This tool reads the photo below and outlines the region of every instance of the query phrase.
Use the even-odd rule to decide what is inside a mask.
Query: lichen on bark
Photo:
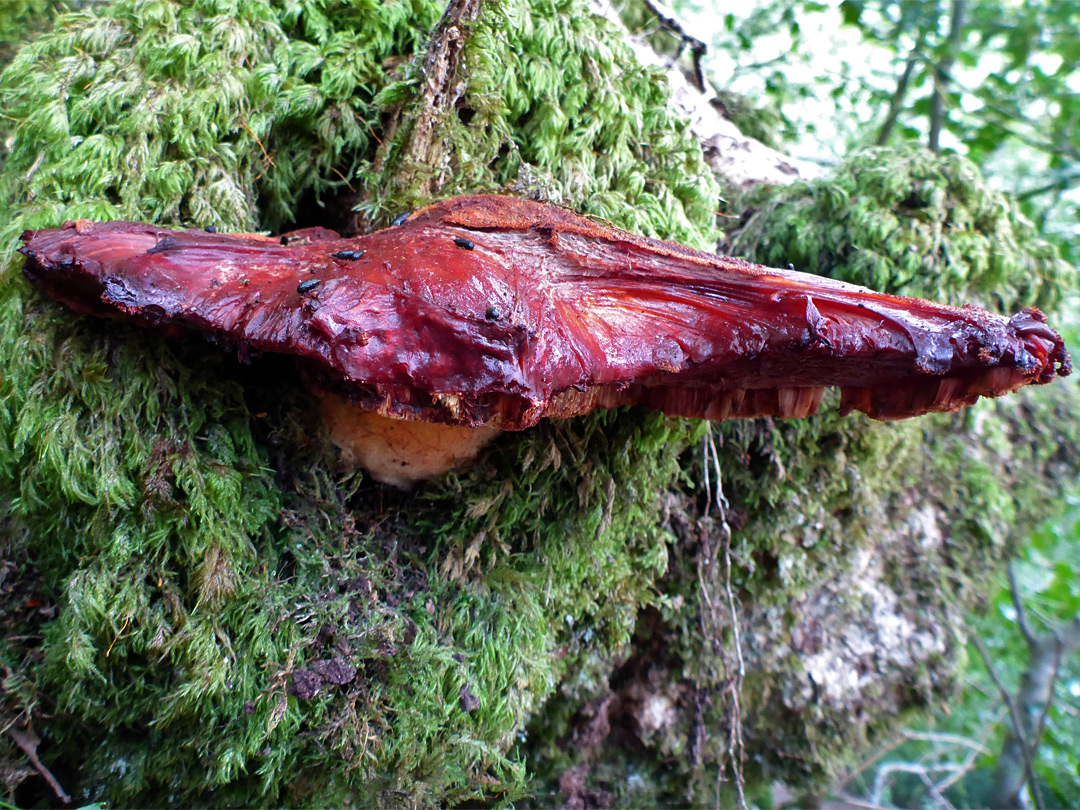
[[[722,654],[731,627],[701,623],[700,549],[711,543],[696,489],[700,425],[636,411],[605,413],[501,437],[473,467],[403,496],[340,467],[290,366],[266,357],[245,366],[194,340],[173,344],[137,329],[75,316],[36,294],[20,278],[11,250],[18,231],[77,217],[134,219],[241,230],[315,224],[375,227],[431,193],[507,189],[554,198],[632,230],[703,246],[714,243],[719,188],[683,123],[670,119],[656,75],[635,66],[610,29],[574,0],[487,2],[469,28],[455,77],[464,85],[434,124],[447,153],[436,173],[406,167],[408,126],[385,127],[420,95],[427,44],[445,8],[438,2],[125,2],[62,15],[53,30],[24,47],[0,79],[13,141],[0,175],[3,263],[0,302],[0,542],[15,568],[0,579],[4,716],[37,730],[42,759],[77,797],[126,804],[435,804],[600,790],[623,796],[682,797],[687,775],[708,794],[725,727]],[[733,548],[748,649],[747,742],[755,780],[817,775],[873,725],[846,721],[844,683],[823,685],[833,704],[805,698],[812,672],[861,663],[835,650],[864,605],[893,618],[916,606],[927,614],[884,639],[873,623],[861,639],[874,647],[866,704],[891,711],[913,701],[872,702],[900,682],[924,700],[935,693],[934,674],[948,671],[950,618],[971,600],[983,564],[1052,497],[1045,469],[1074,462],[1032,443],[1025,408],[1055,408],[1053,397],[982,406],[974,415],[893,427],[826,416],[804,424],[738,423],[724,427],[721,456],[736,525]],[[1055,283],[1045,253],[1024,233],[1014,254]],[[859,575],[875,587],[834,610],[826,597]],[[929,656],[905,650],[928,633]],[[22,762],[6,736],[0,759]],[[358,205],[358,217],[343,216],[341,198]],[[926,480],[950,484],[924,493]]]

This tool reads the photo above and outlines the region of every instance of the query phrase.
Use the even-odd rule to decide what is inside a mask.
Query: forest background
[[[478,493],[450,527],[423,516],[436,549],[409,546],[417,526],[364,526],[373,494],[342,475],[307,478],[280,462],[307,427],[284,406],[268,453],[245,431],[250,402],[234,391],[206,410],[213,384],[185,377],[179,360],[162,347],[154,361],[52,323],[53,311],[5,277],[4,365],[0,365],[4,780],[12,803],[46,803],[64,787],[89,800],[245,802],[361,797],[402,802],[736,800],[745,785],[753,803],[839,796],[879,807],[1080,804],[1080,506],[1075,498],[1074,426],[1028,425],[1046,448],[1019,458],[979,434],[980,424],[956,422],[886,441],[874,428],[732,428],[716,451],[712,437],[644,420],[597,422],[565,436],[555,432],[513,449],[527,469],[535,458],[573,457],[602,471],[577,482],[581,512],[569,535],[593,537],[616,564],[597,582],[582,574],[587,558],[552,569],[577,588],[611,588],[611,604],[565,596],[507,621],[498,601],[537,574],[510,562],[515,526],[551,519],[537,504],[497,490]],[[468,98],[474,147],[447,139],[458,173],[442,192],[511,186],[542,192],[630,228],[707,246],[720,207],[721,246],[756,260],[848,277],[888,289],[1007,308],[1034,302],[1053,310],[1075,346],[1079,320],[1074,276],[1080,221],[1080,13],[1069,2],[756,2],[744,14],[682,3],[626,2],[616,25],[599,35],[577,3],[494,4],[522,33],[509,34],[518,52],[546,54],[560,69],[590,60],[607,67],[628,57],[614,42],[634,40],[658,53],[660,73],[682,74],[758,143],[793,157],[792,187],[706,180],[686,131],[648,119],[666,105],[653,73],[617,85],[630,113],[592,96],[603,122],[655,137],[651,151],[605,165],[598,133],[566,135],[573,104],[543,106],[544,87]],[[2,261],[8,265],[14,230],[78,216],[154,218],[183,224],[278,228],[329,208],[339,228],[359,197],[361,216],[383,225],[400,208],[423,201],[406,156],[381,149],[388,111],[410,109],[413,54],[423,53],[445,4],[50,4],[0,1],[0,60],[12,64],[1,83]],[[724,563],[724,529],[685,538],[710,522],[709,501],[692,496],[708,463],[696,448],[722,455],[734,519],[736,589],[753,642],[751,597],[778,602],[815,591],[789,567],[830,572],[841,583],[852,562],[833,569],[813,555],[842,554],[822,539],[930,520],[948,537],[926,570],[948,573],[947,597],[930,591],[931,574],[906,586],[957,635],[960,650],[934,650],[899,676],[816,715],[799,698],[776,697],[793,726],[821,724],[821,736],[771,737],[748,717],[744,740],[736,729],[739,708],[767,714],[773,704],[737,696],[746,686],[733,673],[731,622],[700,609],[686,618],[696,587],[683,592],[672,575],[732,595],[700,549]],[[132,416],[123,404],[64,370],[68,355],[130,370],[137,389],[197,414],[189,435],[156,412],[139,415],[158,440],[74,465],[75,450]],[[911,446],[926,441],[942,488],[954,484],[975,517],[941,494],[940,516],[931,518],[903,500],[904,485],[882,485],[883,494],[822,482],[837,471],[821,455],[860,457],[871,470],[895,455],[898,481],[924,480]],[[342,693],[296,694],[296,671],[311,672],[361,610],[350,659],[378,689],[339,683]],[[214,106],[144,105],[123,60],[143,65],[139,80],[216,82]],[[659,533],[634,542],[611,513],[619,490],[664,488],[663,510],[625,515],[626,524],[655,519],[659,531],[679,537],[663,554]],[[906,264],[882,246],[879,262],[846,262],[850,244],[910,227],[911,244],[930,238],[934,261]],[[1036,444],[1014,419],[1076,421],[1073,402],[1034,397],[1018,416],[986,415],[1010,441]],[[301,586],[336,576],[342,585],[315,605],[285,590],[265,604],[237,582],[256,572]],[[355,549],[332,547],[322,525],[350,516],[350,533],[404,551],[381,568]],[[809,681],[780,653],[749,680],[763,695]],[[810,495],[798,497],[758,472],[737,473],[742,457],[806,470],[784,473]],[[495,75],[498,29],[480,22],[472,76]],[[513,662],[494,661],[489,638],[471,640],[463,628],[512,639],[523,651]],[[33,538],[86,527],[85,538],[50,553],[32,551]],[[288,615],[281,655],[248,624]],[[538,461],[529,486],[537,493],[569,486]],[[775,569],[756,546],[798,537]],[[574,89],[539,75],[579,109],[593,87]],[[399,647],[431,683],[393,672]],[[724,639],[714,662],[695,650],[694,626],[706,640]],[[200,28],[192,14],[236,16],[236,25]],[[454,479],[431,513],[477,482]],[[118,707],[113,684],[135,688],[130,714]],[[169,753],[149,755],[135,730],[145,728]],[[647,652],[651,639],[675,638],[669,659]],[[205,744],[191,744],[209,717],[222,728]],[[626,214],[623,202],[645,192],[657,203]],[[545,527],[520,529],[541,558]],[[395,159],[390,191],[366,194]],[[147,369],[156,362],[183,381],[175,389]],[[103,65],[123,78],[97,97]],[[566,662],[550,668],[530,660],[558,650]],[[244,663],[231,646],[252,645],[261,661]],[[560,163],[561,143],[579,140],[575,160]],[[59,766],[92,742],[104,752]],[[153,529],[146,537],[124,519],[141,514]],[[549,615],[565,616],[569,627],[552,638]],[[108,116],[146,116],[110,130]],[[159,30],[159,54],[138,33]],[[595,461],[602,450],[621,459],[607,468]],[[766,752],[791,745],[787,765]],[[252,470],[277,466],[279,477],[259,478]],[[496,538],[494,551],[462,538]],[[294,144],[270,142],[290,126]],[[223,519],[239,499],[244,519]]]

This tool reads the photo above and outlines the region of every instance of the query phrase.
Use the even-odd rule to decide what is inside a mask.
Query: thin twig
[[[939,63],[940,67],[934,71],[933,93],[931,103],[931,115],[928,148],[935,153],[941,149],[939,140],[945,117],[945,96],[947,92],[947,75],[951,70],[955,56],[959,51],[963,29],[966,0],[952,0],[950,31],[947,42],[945,54]]]
[[[943,804],[951,809],[951,805],[938,791],[934,782],[929,777],[929,773],[935,771],[946,771],[953,773],[960,767],[953,763],[945,763],[934,765],[924,765],[908,762],[891,762],[883,765],[877,772],[871,797],[872,803],[880,806],[883,802],[882,795],[891,782],[892,773],[905,773],[919,776],[924,785],[938,804]]]
[[[37,754],[37,750],[40,740],[31,728],[23,729],[13,727],[8,729],[8,734],[27,757],[31,764],[46,781],[53,790],[56,796],[65,804],[71,804],[71,797],[62,787],[59,782],[47,767],[42,763]]]
[[[909,52],[904,69],[898,81],[896,89],[890,101],[889,111],[887,117],[878,134],[876,141],[877,145],[885,145],[899,117],[915,67],[920,62],[919,55],[925,43],[926,31],[920,30],[919,37],[914,47]]]
[[[974,749],[977,753],[989,756],[991,752],[987,747],[972,739],[958,735],[941,732],[923,732],[911,730],[904,730],[901,735],[907,740],[919,741],[952,745]]]
[[[707,46],[704,41],[687,33],[685,26],[680,22],[674,12],[658,0],[643,0],[645,6],[655,15],[663,29],[679,40],[679,52],[676,56],[676,60],[685,47],[689,46],[692,56],[694,81],[698,91],[702,93],[706,92],[705,78],[702,61],[707,52]]]
[[[997,688],[1008,709],[1009,713],[1020,747],[1027,780],[1032,793],[1032,798],[1038,810],[1044,810],[1041,793],[1035,779],[1031,759],[1032,750],[1025,735],[1020,716],[1014,701],[996,672],[989,654],[981,640],[977,635],[972,635],[972,641],[983,660],[992,681]]]
[[[901,732],[893,737],[861,761],[858,766],[850,771],[834,783],[832,789],[837,796],[843,796],[842,789],[848,786],[852,780],[866,772],[869,768],[907,741]]]
[[[1025,201],[1032,198],[1046,193],[1053,192],[1061,193],[1080,181],[1080,175],[1074,174],[1066,174],[1053,181],[1043,185],[1017,192],[1013,195],[1017,201]]]
[[[863,800],[845,793],[841,793],[836,796],[847,804],[866,810],[894,810],[893,808],[884,806]]]
[[[937,791],[942,794],[962,779],[973,770],[981,753],[976,747],[971,747],[963,760],[952,775],[941,781],[936,784]]]
[[[1030,649],[1036,644],[1037,640],[1029,622],[1026,611],[1020,594],[1012,561],[1008,561],[1006,570],[1010,594],[1016,614],[1017,626]]]

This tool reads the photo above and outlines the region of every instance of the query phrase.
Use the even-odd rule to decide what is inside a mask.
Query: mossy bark
[[[446,8],[439,2],[127,2],[74,11],[19,52],[0,80],[11,147],[0,175],[4,275],[0,276],[0,613],[3,721],[38,733],[40,759],[75,796],[126,805],[429,804],[608,794],[628,802],[705,800],[728,753],[735,635],[730,612],[713,610],[727,596],[719,520],[704,513],[701,425],[634,410],[598,414],[500,438],[473,467],[403,496],[340,466],[290,365],[268,357],[242,364],[197,340],[175,343],[135,328],[76,316],[29,289],[12,252],[18,231],[77,217],[125,218],[243,230],[317,224],[375,227],[428,194],[507,189],[558,200],[637,232],[710,247],[721,190],[683,123],[667,117],[663,86],[629,59],[613,33],[575,0],[485,2],[462,40],[453,98],[431,122],[445,161],[426,174],[409,145],[432,37]],[[737,599],[745,678],[741,698],[747,779],[754,785],[819,778],[860,748],[895,712],[942,698],[958,653],[958,622],[1007,546],[1052,506],[1062,475],[1075,468],[1072,390],[1063,388],[898,426],[825,415],[802,423],[734,422],[712,434],[730,507],[731,590]],[[1003,200],[978,187],[997,229],[980,222],[970,270],[958,277],[955,221],[927,244],[917,239],[927,206],[890,203],[871,194],[876,176],[948,213],[954,163],[920,156],[942,177],[903,176],[904,157],[881,153],[873,166],[855,161],[838,176],[859,178],[820,242],[866,246],[869,216],[897,219],[886,236],[919,246],[926,273],[959,301],[975,290],[985,302],[1053,301],[1066,272]],[[11,787],[33,770],[8,736],[0,744]],[[756,219],[771,248],[799,229]],[[46,788],[32,776],[14,794],[19,801],[43,800]],[[788,200],[820,200],[833,192],[807,185]],[[819,248],[815,271],[843,266]],[[357,203],[356,218],[342,214],[341,198]]]

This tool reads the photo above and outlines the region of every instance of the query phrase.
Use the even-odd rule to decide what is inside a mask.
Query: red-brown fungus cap
[[[404,224],[349,240],[324,229],[312,229],[278,238],[167,230],[144,224],[80,222],[24,234],[27,277],[80,312],[128,317],[149,325],[176,324],[212,334],[240,348],[296,355],[321,387],[335,390],[365,409],[396,417],[459,425],[525,429],[546,416],[566,417],[598,408],[639,402],[672,415],[719,419],[765,415],[800,417],[816,411],[825,385],[842,388],[841,408],[888,420],[952,409],[1070,372],[1069,357],[1060,338],[1034,308],[1007,319],[972,307],[957,308],[884,294],[820,277],[776,270],[626,233],[557,208],[499,195],[450,198],[413,214]]]

